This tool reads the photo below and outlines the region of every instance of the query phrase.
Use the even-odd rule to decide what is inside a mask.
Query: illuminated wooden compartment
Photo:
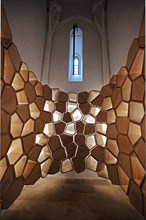
[[[141,123],[142,119],[144,115],[144,110],[143,103],[134,102],[130,102],[130,112],[129,119],[132,121],[139,123]]]
[[[10,86],[14,77],[15,71],[15,70],[10,54],[8,50],[4,49],[4,79],[5,83],[9,84]]]
[[[18,51],[16,46],[15,46],[13,42],[8,48],[9,53],[11,57],[13,64],[15,68],[15,70],[19,72],[20,71],[21,63],[21,59]]]
[[[71,160],[67,159],[66,160],[62,162],[61,168],[61,172],[64,173],[68,172],[73,170],[73,166]]]
[[[142,180],[143,180],[145,175],[145,171],[137,157],[135,153],[132,153],[131,156],[131,164],[132,168],[133,180],[139,185],[141,184]]]
[[[124,191],[126,194],[128,192],[129,182],[130,180],[124,171],[121,166],[118,166],[118,170],[119,178],[120,185],[121,187]]]
[[[133,63],[130,69],[130,70],[129,74],[132,79],[136,79],[138,76],[142,75],[142,71],[144,59],[144,49],[139,49],[137,53]]]
[[[131,203],[139,212],[143,213],[143,203],[142,192],[136,183],[132,180],[130,180],[129,187],[129,198]]]
[[[0,181],[1,181],[7,169],[7,163],[6,158],[4,158],[0,160]]]
[[[107,178],[108,180],[109,176],[108,172],[107,167],[103,162],[99,162],[97,168],[97,173],[100,177]]]
[[[129,77],[127,77],[123,85],[122,86],[122,98],[123,100],[128,102],[129,100],[130,102],[131,88],[132,83]]]

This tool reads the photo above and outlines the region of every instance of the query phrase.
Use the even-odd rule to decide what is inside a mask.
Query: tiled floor
[[[69,178],[51,177],[47,177],[44,179],[40,179],[35,185],[29,186],[25,186],[21,194],[18,199],[14,202],[8,210],[4,210],[0,215],[0,220],[145,220],[138,212],[130,203],[128,197],[123,193],[122,189],[118,186],[114,186],[107,180],[101,178],[93,179],[77,179]]]

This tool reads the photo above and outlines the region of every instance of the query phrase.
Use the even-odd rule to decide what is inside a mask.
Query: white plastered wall
[[[83,21],[83,19],[72,19],[67,22],[65,22],[58,28],[54,34],[52,44],[51,58],[49,83],[51,87],[58,87],[62,90],[67,92],[71,91],[72,92],[79,92],[84,90],[89,91],[93,89],[100,89],[102,85],[102,73],[101,52],[101,48],[100,39],[96,28],[93,24],[91,25]],[[70,32],[72,28],[73,24],[77,24],[82,29],[83,33],[83,82],[77,82],[79,83],[72,82],[68,82],[68,72],[69,50],[69,42]]]
[[[126,65],[126,61],[128,53],[128,51],[134,38],[138,37],[141,21],[143,15],[145,2],[144,0],[109,0],[109,4],[107,17],[108,35],[109,50],[110,64],[110,68],[111,74],[117,74],[117,73],[121,67]]]

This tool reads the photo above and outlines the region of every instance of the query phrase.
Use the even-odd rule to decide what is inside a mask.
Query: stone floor
[[[29,186],[25,186],[21,194],[15,202],[11,206],[9,209],[3,211],[0,215],[0,220],[144,220],[143,216],[131,205],[127,196],[123,193],[122,189],[118,186],[114,186],[107,180],[98,177],[97,179],[67,178],[62,178],[55,176],[51,177],[47,177],[38,181],[35,185]]]

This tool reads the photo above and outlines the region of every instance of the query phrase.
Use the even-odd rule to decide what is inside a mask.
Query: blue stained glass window
[[[71,30],[70,35],[69,55],[69,60],[68,77],[68,81],[73,82],[82,82],[83,80],[83,54],[82,56],[83,48],[83,37],[82,30],[76,26],[75,31],[73,36],[73,29]]]

